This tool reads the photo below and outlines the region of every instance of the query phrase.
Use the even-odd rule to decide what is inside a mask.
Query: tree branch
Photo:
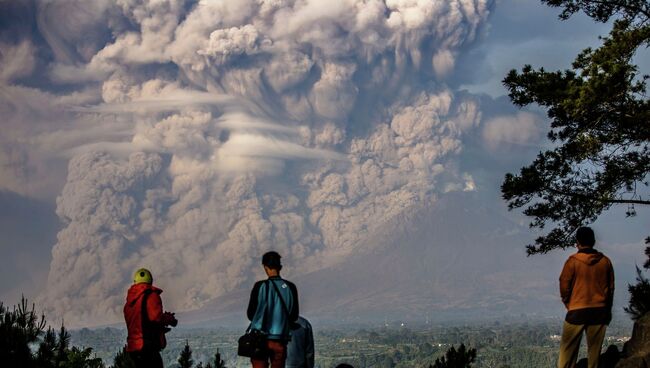
[[[621,9],[626,9],[629,13],[636,12],[645,15],[646,19],[650,18],[650,13],[647,8],[645,8],[628,4],[622,3],[624,4],[618,4]],[[606,5],[606,4],[611,3],[611,1],[605,0],[591,0],[595,3]],[[642,23],[646,21],[644,19],[644,21]]]
[[[547,186],[546,185],[545,189],[555,194],[579,198],[606,203],[619,204],[631,204],[650,205],[650,201],[645,200],[623,199],[611,199],[599,198],[583,194],[563,191]]]

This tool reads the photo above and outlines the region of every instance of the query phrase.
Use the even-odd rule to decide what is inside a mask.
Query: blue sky
[[[259,273],[256,257],[271,246],[283,252],[295,278],[341,264],[353,254],[373,250],[369,241],[385,227],[435,204],[450,193],[468,193],[478,205],[502,216],[502,225],[520,233],[529,220],[516,213],[508,213],[498,190],[505,172],[517,170],[545,148],[546,117],[537,109],[519,110],[511,105],[500,82],[509,70],[529,64],[551,70],[567,68],[580,49],[596,45],[609,28],[578,14],[566,22],[557,19],[558,12],[535,1],[458,1],[445,2],[338,2],[328,7],[317,1],[292,2],[284,7],[270,3],[166,2],[144,6],[126,3],[121,7],[111,2],[0,2],[0,62],[0,115],[6,128],[0,134],[0,218],[4,236],[0,243],[5,255],[0,262],[0,299],[11,305],[22,293],[43,303],[51,313],[79,325],[115,322],[131,270],[145,264],[167,288],[171,306],[179,310],[193,310],[249,284]],[[629,220],[618,207],[594,224],[603,249],[626,269],[619,273],[621,286],[633,279],[632,264],[642,262],[642,240],[647,234],[648,210],[637,208],[638,216]],[[510,258],[530,263],[550,296],[566,251],[530,261],[525,257],[520,238],[512,238]],[[505,255],[476,246],[473,257],[485,259],[486,268]]]

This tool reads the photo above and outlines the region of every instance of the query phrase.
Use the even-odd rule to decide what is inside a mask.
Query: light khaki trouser
[[[597,368],[602,345],[605,335],[607,325],[574,325],[565,321],[563,327],[558,364],[558,368],[571,368],[575,367],[583,331],[585,331],[587,340],[588,356],[588,368]]]

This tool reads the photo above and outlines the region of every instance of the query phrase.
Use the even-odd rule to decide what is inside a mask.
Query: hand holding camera
[[[178,323],[178,321],[175,317],[175,313],[165,312],[164,312],[162,317],[162,321],[164,325],[168,325],[174,327],[176,327]]]

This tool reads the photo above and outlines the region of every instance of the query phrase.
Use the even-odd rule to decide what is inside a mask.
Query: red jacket
[[[127,344],[127,352],[139,351],[146,347],[147,349],[160,350],[166,346],[166,340],[164,334],[164,327],[168,322],[164,320],[162,301],[160,297],[162,290],[146,283],[139,283],[131,286],[128,291],[126,301],[124,308],[124,315],[128,331]],[[146,296],[146,305],[143,305],[143,300]]]

